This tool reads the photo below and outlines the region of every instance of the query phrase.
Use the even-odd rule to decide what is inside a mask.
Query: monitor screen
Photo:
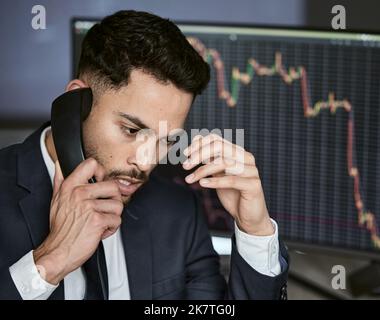
[[[244,129],[244,147],[255,155],[270,215],[278,222],[280,233],[285,240],[302,244],[380,254],[380,175],[380,36],[375,34],[240,26],[229,26],[201,24],[178,24],[189,41],[211,67],[211,81],[205,93],[197,98],[187,120],[186,128],[229,129]],[[204,210],[211,230],[229,234],[233,229],[233,222],[220,203],[215,192],[195,184],[191,186],[202,197]],[[75,69],[79,58],[81,42],[86,32],[96,22],[88,20],[73,20],[73,68]],[[165,167],[160,171],[178,183],[183,183],[184,174],[180,167]]]

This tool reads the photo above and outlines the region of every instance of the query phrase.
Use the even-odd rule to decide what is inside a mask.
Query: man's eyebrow
[[[121,112],[116,112],[116,114],[128,120],[137,126],[142,129],[150,129],[149,126],[148,126],[144,123],[137,117],[133,116],[132,115]]]

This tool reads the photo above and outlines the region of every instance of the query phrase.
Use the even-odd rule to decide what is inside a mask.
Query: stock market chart
[[[308,31],[200,26],[184,26],[184,30],[191,44],[211,66],[212,80],[205,94],[199,98],[189,117],[188,128],[245,128],[245,148],[254,154],[261,177],[270,214],[279,224],[280,233],[287,239],[306,243],[362,250],[380,250],[379,224],[380,200],[377,196],[379,189],[380,132],[378,128],[380,121],[380,37],[367,35]],[[212,208],[209,204],[210,223],[220,214],[217,207],[213,218]]]
[[[183,24],[179,26],[191,44],[211,67],[211,81],[206,91],[196,101],[190,112],[186,125],[186,129],[244,129],[244,147],[255,155],[270,215],[278,222],[280,235],[286,240],[307,244],[372,252],[380,252],[380,132],[380,36],[372,34],[265,28],[237,27]],[[203,207],[211,229],[228,233],[234,229],[231,218],[219,202],[215,192],[195,184],[191,186],[198,192],[203,201]],[[81,42],[85,33],[94,22],[76,21],[74,27],[74,63],[77,63]],[[184,183],[181,175],[174,174],[174,181]]]

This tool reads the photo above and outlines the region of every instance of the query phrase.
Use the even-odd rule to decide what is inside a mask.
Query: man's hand
[[[89,158],[84,161],[75,169],[71,175],[64,179],[58,161],[56,166],[50,212],[50,233],[41,245],[33,253],[35,263],[45,281],[56,285],[69,273],[81,266],[84,262],[88,260],[95,251],[100,241],[115,233],[121,223],[121,214],[123,210],[122,198],[117,183],[113,181],[103,181],[105,173],[104,169],[93,159]],[[87,183],[94,175],[97,183]]]
[[[261,236],[274,234],[274,229],[270,220],[259,175],[254,156],[239,146],[235,145],[215,134],[211,134],[204,137],[199,135],[194,138],[192,143],[189,147],[185,149],[184,154],[189,157],[183,164],[184,169],[189,170],[202,163],[205,164],[198,168],[191,174],[186,177],[186,181],[189,183],[199,182],[202,187],[211,188],[216,189],[218,197],[226,210],[232,215],[240,229],[249,234]]]

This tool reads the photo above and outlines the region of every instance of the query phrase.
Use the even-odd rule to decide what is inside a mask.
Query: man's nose
[[[138,160],[138,156],[137,158],[135,155],[133,156],[128,157],[127,163],[132,166],[136,166],[139,171],[144,172],[146,172],[154,165],[147,161],[141,161],[141,159]]]
[[[136,141],[134,150],[133,150],[131,155],[128,158],[128,164],[136,166],[141,172],[147,171],[153,167],[157,162],[156,158],[156,154],[157,146],[155,139],[147,139],[146,141],[140,142]]]

